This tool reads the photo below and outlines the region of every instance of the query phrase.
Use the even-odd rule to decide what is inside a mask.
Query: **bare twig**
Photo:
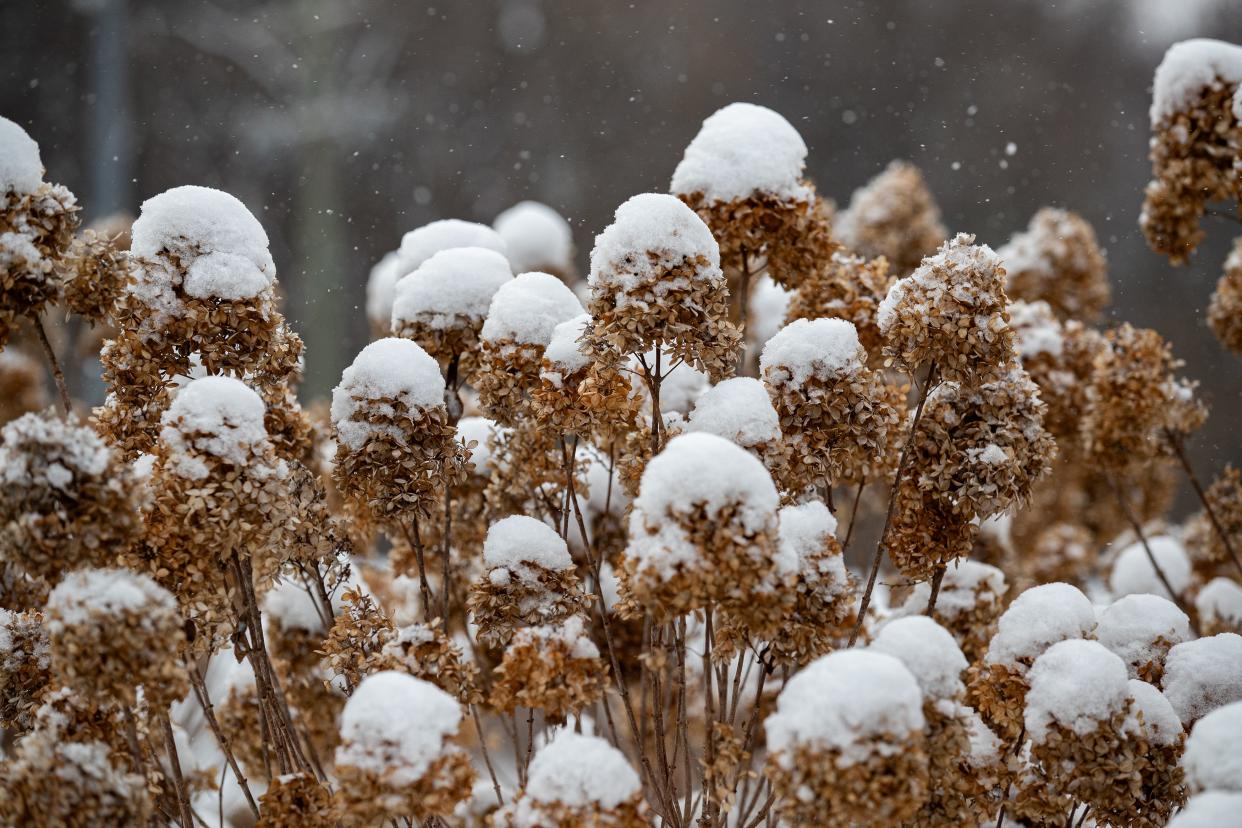
[[[1186,456],[1182,437],[1166,427],[1166,436],[1186,475],[1201,503],[1213,528],[1221,542],[1228,556],[1237,570],[1242,576],[1242,563],[1233,546],[1232,540],[1229,534],[1224,528],[1212,504]]]
[[[46,356],[59,394],[61,406],[66,417],[72,415],[73,407],[71,398],[66,381],[56,354],[48,338],[41,320],[37,314],[31,314],[29,317]]]
[[[180,813],[180,821],[183,828],[192,828],[193,822],[188,795],[183,777],[173,730],[167,711],[165,710],[159,716],[163,728],[167,752]]]

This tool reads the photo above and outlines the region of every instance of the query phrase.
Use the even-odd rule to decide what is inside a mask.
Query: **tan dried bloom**
[[[47,304],[58,301],[62,287],[62,260],[71,244],[78,221],[76,198],[63,186],[45,183],[38,145],[18,124],[0,116],[0,155],[4,155],[4,165],[0,172],[0,348],[5,346],[20,316],[38,316]]]
[[[331,792],[321,783],[311,776],[304,774],[294,774],[273,779],[265,792],[259,797],[260,817],[254,828],[278,828],[295,825],[305,828],[335,828],[341,820],[340,809],[334,801]]]
[[[405,673],[432,683],[464,704],[476,704],[483,699],[479,686],[479,669],[473,662],[466,660],[461,648],[446,636],[442,626],[419,623],[412,623],[400,627],[385,636],[381,649],[369,656],[366,666],[367,673],[391,670]]]
[[[464,453],[448,420],[444,399],[445,386],[436,362],[410,340],[387,338],[369,344],[343,373],[341,383],[333,390],[332,417],[338,444],[334,470],[335,484],[345,497],[367,511],[377,523],[389,526],[427,517],[442,498],[444,487],[458,481],[464,473]]]
[[[817,268],[809,272],[791,298],[785,319],[787,323],[800,319],[838,318],[854,323],[861,344],[867,353],[872,367],[879,367],[884,341],[877,319],[878,309],[892,285],[894,278],[889,271],[889,263],[882,257],[868,260],[862,257],[838,251]]]
[[[0,517],[0,557],[19,565],[24,572],[53,581],[70,569],[93,565],[105,566],[114,562],[142,533],[136,502],[137,479],[108,445],[91,428],[74,420],[64,421],[50,411],[26,415],[5,425],[0,434]]]
[[[948,237],[948,232],[941,222],[939,209],[918,168],[909,162],[896,160],[889,163],[886,169],[853,194],[848,208],[840,214],[836,226],[837,237],[850,250],[867,258],[884,257],[898,276],[904,276],[918,267],[923,257],[931,255]]]
[[[408,818],[420,821],[433,817],[449,817],[459,803],[470,797],[475,775],[465,751],[458,745],[462,707],[450,696],[429,683],[398,672],[386,671],[365,678],[347,702],[341,718],[341,744],[335,756],[339,786],[337,797],[345,825],[372,825],[381,821]]]
[[[1211,298],[1208,310],[1208,323],[1220,342],[1227,348],[1235,352],[1242,352],[1242,237],[1238,237],[1225,263],[1224,272],[1217,284]]]
[[[601,738],[578,734],[567,728],[559,729],[550,742],[539,750],[531,763],[527,782],[515,800],[493,815],[488,824],[496,828],[644,828],[652,823],[644,801],[641,781],[622,753]]]
[[[895,828],[914,816],[927,800],[929,783],[921,693],[915,677],[893,656],[857,650],[844,650],[824,656],[794,675],[785,685],[778,698],[776,711],[764,721],[769,754],[764,769],[778,797],[774,808],[789,824],[847,828],[856,824]]]
[[[75,238],[66,255],[65,266],[69,269],[63,292],[63,301],[66,308],[94,323],[106,323],[112,319],[117,304],[130,281],[130,264],[127,253],[116,238],[110,237],[94,229],[88,228]]]
[[[570,617],[560,624],[524,628],[514,634],[495,673],[490,702],[498,710],[509,713],[519,706],[541,710],[550,723],[562,723],[569,714],[579,713],[601,699],[607,684],[608,668],[588,633],[588,628],[582,614]]]
[[[86,569],[71,573],[57,585],[49,597],[46,620],[52,657],[52,670],[58,684],[82,694],[106,698],[132,708],[140,687],[145,702],[158,710],[188,693],[188,681],[179,654],[185,640],[180,612],[173,596],[145,575],[120,569]]]
[[[1033,216],[1027,229],[1014,235],[1006,245],[997,250],[1006,270],[1005,291],[1010,298],[1030,302],[1045,301],[1060,320],[1095,321],[1112,298],[1107,278],[1107,263],[1090,224],[1076,213],[1054,208],[1043,208]]]
[[[1155,73],[1150,119],[1153,136],[1149,147],[1153,178],[1147,186],[1139,223],[1152,249],[1169,257],[1174,264],[1184,263],[1206,234],[1199,226],[1209,202],[1238,201],[1242,190],[1238,182],[1236,160],[1242,152],[1242,132],[1234,97],[1242,77],[1242,47],[1215,40],[1195,39],[1173,44],[1166,53]]]
[[[48,405],[43,365],[22,351],[11,345],[0,351],[0,425],[10,422],[25,414],[42,410]]]
[[[589,354],[602,361],[620,365],[628,355],[642,355],[658,347],[668,354],[671,361],[684,361],[718,379],[731,374],[742,339],[741,333],[728,319],[728,287],[720,266],[720,249],[710,230],[692,210],[670,195],[644,194],[633,197],[616,209],[615,221],[597,237],[591,254],[590,295],[588,310],[593,318],[584,335]]]
[[[962,558],[946,568],[932,618],[951,632],[969,662],[973,663],[982,658],[995,631],[998,618],[1004,608],[1004,599],[1008,588],[1004,574],[998,567]],[[923,614],[929,602],[931,584],[924,581],[915,585],[905,602],[896,612],[900,616]]]
[[[343,610],[338,613],[320,652],[323,657],[324,665],[332,675],[340,677],[348,691],[353,691],[371,671],[371,667],[386,643],[395,636],[396,626],[371,597],[355,587],[344,590],[342,597]]]
[[[487,646],[502,646],[508,643],[516,631],[522,627],[560,624],[581,611],[587,604],[565,541],[548,525],[527,516],[511,516],[494,523],[489,530],[484,547],[485,574],[472,588],[466,604],[478,627],[477,640]]]
[[[911,275],[895,282],[877,312],[877,321],[886,342],[885,353],[889,360],[912,375],[925,364],[935,364],[937,378],[975,386],[998,378],[1012,359],[1014,334],[1010,327],[1003,282],[1005,270],[999,257],[986,245],[974,245],[974,236],[962,233],[944,244],[934,256],[927,257]]]
[[[51,681],[51,658],[47,632],[41,613],[36,611],[14,612],[0,609],[0,726],[17,734],[25,733],[33,724],[33,715]]]
[[[560,280],[546,272],[522,273],[501,285],[492,298],[480,336],[481,346],[476,369],[470,379],[478,393],[480,407],[487,416],[506,426],[518,426],[531,414],[530,396],[540,385],[543,355],[558,325],[581,315],[584,309],[575,294]]]
[[[878,479],[892,474],[898,461],[895,428],[900,420],[881,375],[866,367],[866,356],[852,323],[839,319],[795,320],[766,342],[760,361],[762,377],[780,419],[780,427],[790,454],[784,488],[791,491]]]

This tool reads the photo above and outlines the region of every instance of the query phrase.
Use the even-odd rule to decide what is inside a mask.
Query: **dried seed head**
[[[869,259],[839,251],[819,267],[810,272],[791,298],[786,316],[788,322],[801,319],[838,318],[854,323],[861,344],[869,356],[873,368],[878,366],[884,342],[877,320],[877,313],[893,282],[888,263],[883,257]]]
[[[1233,247],[1225,263],[1224,272],[1217,284],[1208,309],[1208,323],[1223,346],[1235,352],[1242,352],[1242,237],[1235,240]]]
[[[962,559],[947,567],[942,579],[940,589],[932,618],[949,630],[970,662],[974,663],[982,657],[995,631],[997,621],[1004,607],[1004,598],[1008,589],[1004,574],[1000,569],[977,561]],[[897,611],[899,617],[924,613],[929,602],[931,585],[925,581],[916,584],[906,601]]]
[[[1107,263],[1090,224],[1078,214],[1054,208],[1043,208],[1033,216],[1027,229],[1014,235],[1006,245],[996,251],[1006,269],[1006,293],[1010,298],[1030,302],[1045,301],[1061,320],[1074,319],[1088,323],[1096,320],[1111,298],[1107,275]]]
[[[5,609],[0,611],[0,726],[17,734],[21,734],[30,729],[34,722],[33,715],[51,681],[51,657],[47,631],[42,614],[36,611],[15,612]]]
[[[0,351],[0,425],[10,422],[24,414],[39,411],[46,407],[48,402],[42,365],[24,352],[11,345]]]
[[[1010,304],[1009,311],[1015,335],[1015,350],[1022,365],[1039,388],[1041,400],[1046,404],[1045,427],[1056,440],[1062,451],[1077,450],[1081,417],[1088,404],[1087,396],[1096,357],[1106,346],[1103,335],[1075,320],[1059,321],[1046,301],[1028,302],[1018,301]]]
[[[909,162],[893,161],[882,172],[853,194],[848,209],[841,213],[836,226],[838,237],[848,249],[867,258],[884,257],[898,276],[905,276],[918,267],[923,257],[931,255],[949,236],[940,219],[940,212],[918,168]]]
[[[517,706],[541,710],[550,722],[559,723],[593,705],[602,697],[607,681],[608,669],[590,635],[582,614],[577,614],[556,625],[534,626],[517,631],[505,650],[503,658],[496,670],[490,701],[497,710],[510,714]]]

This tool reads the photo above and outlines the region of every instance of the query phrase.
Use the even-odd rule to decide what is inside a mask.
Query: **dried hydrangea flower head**
[[[478,348],[479,336],[495,292],[512,278],[509,262],[501,253],[484,248],[453,248],[435,254],[422,263],[419,268],[398,281],[392,308],[391,328],[393,335],[414,340],[443,366],[451,366],[454,361],[470,356]],[[471,371],[471,365],[458,365],[463,377]]]
[[[1135,328],[1126,322],[1105,334],[1106,346],[1097,353],[1087,398],[1088,406],[1081,419],[1082,439],[1091,462],[1108,470],[1122,471],[1144,467],[1166,450],[1169,435],[1184,436],[1199,427],[1206,418],[1206,409],[1193,396],[1194,387],[1177,379],[1173,373],[1183,364],[1173,358],[1170,344],[1154,330]]]
[[[567,727],[557,731],[551,740],[537,752],[530,766],[527,782],[514,801],[492,817],[490,824],[496,828],[577,828],[582,825],[597,828],[643,828],[650,824],[644,800],[640,778],[620,751],[601,738],[576,733]]]
[[[149,451],[158,431],[158,421],[171,396],[170,389],[194,369],[207,375],[225,374],[245,380],[265,398],[270,435],[292,459],[309,446],[309,427],[289,388],[301,369],[302,343],[277,309],[275,269],[264,228],[242,202],[224,191],[183,185],[146,200],[133,226],[130,255],[134,273],[118,303],[116,318],[123,331],[102,353],[109,396],[95,414],[103,430],[129,453]]]
[[[385,639],[380,649],[367,659],[367,672],[394,670],[428,681],[451,695],[463,704],[473,704],[483,700],[478,684],[478,667],[464,657],[461,647],[446,636],[442,625],[431,625],[423,623],[411,623],[400,626],[389,634],[381,635]]]
[[[1165,671],[1162,681],[1162,690],[1187,729],[1214,709],[1223,705],[1242,700],[1242,636],[1228,632],[1179,643],[1170,649],[1165,659]]]
[[[853,193],[849,207],[840,214],[836,226],[837,236],[848,249],[867,258],[884,257],[897,275],[904,276],[918,267],[923,257],[930,255],[948,238],[948,232],[941,223],[939,210],[920,170],[909,162],[896,160],[889,163],[885,170]]]
[[[543,355],[538,386],[531,391],[530,406],[536,420],[546,424],[558,434],[579,436],[605,446],[620,442],[635,428],[641,401],[633,391],[632,381],[616,365],[594,362],[580,349],[581,338],[591,320],[589,315],[583,314],[556,325]]]
[[[1231,791],[1242,795],[1242,756],[1237,749],[1237,734],[1242,732],[1242,702],[1234,702],[1217,708],[1195,722],[1186,741],[1183,762],[1186,774],[1186,782],[1192,794],[1212,790]]]
[[[951,632],[969,661],[973,663],[983,656],[994,633],[997,621],[1004,606],[1004,598],[1008,589],[1004,573],[997,567],[967,559],[961,559],[947,567],[941,582],[938,598],[931,617]],[[905,602],[896,612],[901,616],[922,614],[930,602],[931,582],[923,581],[915,585]]]
[[[1005,269],[999,257],[986,245],[974,245],[974,236],[962,233],[940,247],[936,254],[926,257],[912,274],[895,282],[876,313],[879,328],[887,344],[885,353],[895,365],[912,374],[924,365],[935,364],[938,378],[973,386],[998,378],[1013,357],[1013,332],[1010,326],[1004,284]]]
[[[0,426],[25,414],[42,410],[48,405],[43,365],[22,351],[11,345],[0,351]]]
[[[742,607],[756,598],[755,592],[767,584],[774,565],[779,497],[770,476],[758,458],[729,441],[706,432],[678,435],[647,464],[630,515],[629,543],[625,552],[623,580],[627,593],[658,617],[676,616],[714,602]]]
[[[1238,89],[1242,81],[1242,47],[1217,40],[1193,39],[1172,44],[1155,72],[1150,119],[1153,136],[1151,143],[1152,181],[1147,185],[1140,223],[1151,249],[1168,256],[1174,264],[1184,263],[1206,234],[1198,225],[1210,202],[1239,201],[1242,191],[1237,179],[1236,160],[1242,150],[1242,133]]]
[[[1159,683],[1164,671],[1164,662],[1170,648],[1191,638],[1189,618],[1172,601],[1150,594],[1131,594],[1117,599],[1100,613],[1095,634],[1100,643],[1123,660],[1131,677],[1155,684]]]
[[[367,345],[344,371],[340,383],[332,392],[332,418],[338,444],[333,474],[342,495],[367,511],[378,524],[389,526],[425,516],[442,495],[444,487],[457,481],[464,469],[464,453],[449,422],[444,400],[445,384],[437,362],[413,341],[388,337]]]
[[[500,287],[493,296],[481,333],[478,366],[471,380],[479,395],[479,402],[484,414],[504,425],[516,425],[530,413],[529,395],[539,387],[543,356],[557,326],[583,314],[582,305],[572,291],[556,277],[546,273],[530,272],[520,274]]]
[[[1008,744],[1016,742],[1022,730],[1025,697],[1029,687],[1028,672],[1031,664],[1050,646],[1060,641],[1090,637],[1096,626],[1094,607],[1082,592],[1067,583],[1052,583],[1030,588],[1019,595],[998,619],[997,628],[982,662],[970,668],[968,695],[970,702],[988,725]]]
[[[267,789],[259,799],[261,814],[254,828],[276,828],[280,826],[297,825],[303,828],[334,828],[341,822],[341,813],[329,790],[312,776],[303,773],[285,775],[272,780]]]
[[[671,195],[639,194],[617,208],[614,222],[595,238],[588,281],[591,293],[588,309],[593,318],[584,338],[593,356],[605,362],[621,363],[628,355],[642,355],[657,347],[674,360],[696,366],[717,380],[731,374],[742,333],[728,319],[728,289],[720,265],[720,249],[708,226],[689,208]],[[653,381],[662,375],[662,368],[651,367]]]
[[[53,672],[58,685],[91,696],[101,696],[132,708],[139,686],[147,703],[158,709],[184,695],[189,689],[178,651],[185,644],[181,616],[174,596],[145,575],[121,569],[83,569],[69,574],[51,592],[46,611]]]
[[[484,547],[485,574],[474,586],[467,603],[479,629],[478,640],[490,646],[506,644],[518,628],[525,626],[555,625],[564,622],[585,607],[586,598],[580,589],[577,575],[565,541],[548,525],[533,518],[518,515],[501,519],[490,527]]]
[[[1173,813],[1185,805],[1187,795],[1186,774],[1182,766],[1186,736],[1176,713],[1165,696],[1153,684],[1131,678],[1128,683],[1130,710],[1122,729],[1124,735],[1122,761],[1130,760],[1138,770],[1138,795],[1134,796],[1134,774],[1129,775],[1130,790],[1112,800],[1100,819],[1120,826],[1165,825]]]
[[[1198,615],[1202,632],[1206,635],[1213,635],[1224,632],[1242,633],[1242,586],[1235,581],[1224,577],[1216,577],[1206,584],[1199,592],[1195,599],[1195,610]]]
[[[913,615],[892,620],[883,626],[869,647],[870,651],[890,655],[900,660],[917,680],[923,695],[923,712],[926,723],[926,749],[929,765],[929,795],[927,801],[909,824],[920,826],[980,826],[993,814],[985,774],[980,774],[967,759],[971,754],[972,728],[983,727],[964,704],[965,686],[960,678],[968,663],[950,632],[926,616]]]
[[[1027,229],[1014,235],[1007,244],[996,251],[1006,269],[1005,289],[1009,298],[1031,302],[1045,301],[1061,320],[1075,319],[1085,322],[1095,321],[1112,298],[1107,278],[1107,263],[1090,224],[1076,213],[1054,208],[1043,208],[1033,216]]]
[[[1242,353],[1242,237],[1236,239],[1224,266],[1224,273],[1218,281],[1211,298],[1208,310],[1208,319],[1209,325],[1223,346],[1237,353]]]
[[[765,772],[778,796],[775,808],[780,816],[791,824],[846,828],[860,823],[875,826],[899,826],[916,814],[928,797],[928,759],[924,749],[923,697],[916,679],[897,658],[874,652],[847,650],[825,655],[794,675],[785,685],[777,699],[776,709],[764,722],[768,752]]]
[[[768,108],[748,103],[731,103],[707,118],[674,172],[669,190],[693,208],[711,229],[719,244],[721,260],[728,274],[731,289],[743,297],[750,292],[750,276],[762,270],[776,283],[792,289],[838,248],[830,233],[828,214],[813,185],[804,178],[807,147],[794,127],[782,116]]]
[[[504,242],[509,260],[517,273],[535,271],[551,273],[567,283],[575,282],[577,276],[574,260],[575,252],[572,229],[566,219],[552,207],[535,201],[525,200],[497,214],[492,226]]]
[[[790,299],[786,319],[789,323],[799,319],[837,318],[846,320],[854,324],[860,341],[876,368],[884,343],[877,319],[878,310],[894,281],[887,262],[883,257],[870,260],[844,252],[837,252],[825,263],[809,274]]]
[[[760,459],[776,480],[784,476],[788,461],[789,449],[782,436],[780,418],[765,387],[760,381],[750,377],[736,377],[721,381],[696,398],[684,431],[710,433],[728,440],[751,452]]]
[[[37,144],[19,124],[0,116],[0,348],[6,344],[20,316],[37,316],[49,302],[56,302],[60,296],[62,276],[60,261],[69,250],[78,221],[76,199],[65,187],[43,182],[44,169]]]
[[[1204,512],[1197,513],[1189,522],[1184,532],[1183,539],[1197,569],[1209,570],[1229,561],[1229,551],[1221,536],[1222,531],[1228,537],[1234,549],[1242,548],[1242,471],[1228,463],[1204,493],[1221,528],[1219,533]]]
[[[106,323],[110,321],[129,281],[131,267],[127,249],[129,232],[126,225],[122,236],[115,229],[104,227],[89,227],[76,237],[66,255],[67,276],[63,289],[63,303],[68,310],[85,318],[92,323]]]
[[[475,775],[467,754],[457,742],[463,711],[456,700],[430,683],[398,672],[384,671],[365,678],[348,700],[341,717],[341,744],[335,755],[339,788],[337,795],[346,825],[373,825],[382,821],[408,818],[420,821],[433,817],[450,817],[457,805],[470,796]]]
[[[886,477],[896,469],[897,455],[894,429],[900,418],[881,375],[869,369],[853,323],[840,319],[800,319],[790,323],[765,344],[760,360],[761,376],[780,419],[780,427],[790,454],[788,475],[781,483],[790,491]]]
[[[21,612],[0,609],[0,726],[20,736],[34,724],[34,713],[51,681],[51,656],[47,630],[40,612],[32,610]]]
[[[559,624],[528,627],[517,631],[506,647],[503,658],[495,673],[490,700],[495,709],[511,714],[517,706],[541,710],[548,721],[554,723],[564,722],[567,716],[591,707],[602,698],[607,681],[608,669],[589,633],[589,628],[582,614],[575,614]]]
[[[398,252],[398,279],[414,271],[435,254],[448,249],[467,247],[475,247],[489,249],[502,254],[507,254],[507,245],[496,231],[484,224],[456,219],[444,219],[431,222],[404,234]]]
[[[142,529],[135,500],[139,482],[120,458],[89,426],[60,419],[50,412],[27,414],[5,425],[0,435],[0,557],[28,573],[55,581],[67,570],[85,566],[109,564],[140,536]]]

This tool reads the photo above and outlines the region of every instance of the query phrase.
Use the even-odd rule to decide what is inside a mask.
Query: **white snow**
[[[826,380],[852,375],[863,367],[866,357],[865,351],[859,343],[856,329],[852,322],[835,318],[822,318],[814,320],[800,319],[787,325],[765,343],[760,360],[760,369],[769,382],[788,384],[796,388],[805,384],[811,377]]]
[[[417,320],[438,331],[467,325],[477,329],[486,317],[493,297],[501,286],[512,279],[509,262],[502,254],[486,248],[464,247],[441,251],[427,259],[416,270],[397,281],[391,314],[392,326],[395,330],[400,322]]]
[[[492,450],[491,437],[497,427],[493,420],[482,417],[462,417],[457,424],[457,440],[464,445],[474,440],[477,444],[471,451],[471,461],[474,473],[484,477],[490,476],[491,471],[489,464],[492,458]]]
[[[1186,781],[1191,791],[1215,790],[1230,791],[1242,794],[1242,752],[1239,748],[1239,740],[1242,736],[1242,700],[1215,709],[1195,723],[1186,742],[1182,763],[1186,776]]]
[[[540,376],[550,379],[558,388],[565,377],[589,365],[590,359],[580,348],[579,343],[586,326],[591,320],[590,314],[581,314],[556,326],[544,352],[544,359],[553,365],[553,369],[543,371]]]
[[[597,646],[591,639],[584,617],[580,615],[574,615],[560,623],[525,627],[516,631],[509,647],[532,646],[538,649],[553,644],[558,644],[564,647],[573,659],[597,659],[601,657]]]
[[[1173,599],[1158,577],[1142,543],[1137,542],[1121,550],[1114,563],[1109,578],[1109,588],[1118,597],[1131,594],[1147,593]],[[1169,536],[1158,536],[1147,539],[1152,555],[1177,595],[1183,595],[1192,582],[1191,562],[1181,543]]]
[[[453,219],[445,219],[432,222],[407,233],[403,236],[398,252],[398,278],[414,271],[433,255],[441,251],[454,248],[475,247],[490,249],[502,254],[507,254],[507,248],[504,241],[496,231],[484,224]]]
[[[816,597],[824,601],[830,601],[847,590],[850,585],[842,554],[823,555],[824,548],[836,534],[837,520],[822,501],[812,500],[802,504],[783,506],[778,513],[778,546],[776,558],[779,574],[789,572],[801,575]]]
[[[1132,676],[1137,676],[1136,668],[1149,662],[1161,660],[1167,648],[1191,638],[1188,616],[1170,601],[1152,594],[1132,594],[1123,597],[1111,604],[1100,614],[1096,631],[1097,640],[1127,663]],[[1155,644],[1160,638],[1164,641],[1163,647]]]
[[[1213,579],[1201,590],[1196,598],[1196,610],[1200,616],[1201,621],[1221,623],[1233,627],[1242,628],[1242,585],[1228,578],[1218,577]]]
[[[662,377],[660,395],[660,410],[666,416],[671,413],[688,414],[699,396],[707,391],[711,384],[708,376],[693,366],[684,362],[678,364],[668,352],[661,352],[660,372]],[[649,413],[651,407],[645,382],[642,377],[643,369],[637,356],[631,356],[628,362],[634,393],[643,401],[640,408]],[[655,372],[655,349],[644,354],[647,365]],[[670,372],[669,368],[671,364],[677,364]]]
[[[369,320],[375,325],[387,327],[391,320],[397,282],[405,275],[400,270],[399,256],[397,251],[389,251],[370,270],[366,286],[366,313]]]
[[[171,614],[178,612],[176,599],[166,590],[148,576],[126,569],[80,569],[70,573],[51,591],[47,603],[48,616],[46,622],[50,632],[57,633],[67,625],[94,624],[119,629],[125,625],[124,617],[125,613],[141,613],[140,621],[153,611],[162,609]]]
[[[1166,828],[1242,828],[1242,793],[1236,793],[1220,791],[1207,791],[1190,797],[1184,808],[1180,811],[1166,824]]]
[[[5,424],[0,432],[0,482],[7,486],[30,487],[46,486],[68,492],[69,486],[78,477],[99,477],[107,469],[110,456],[108,444],[90,427],[76,424],[42,413],[31,412]],[[55,447],[55,460],[49,463],[50,455],[43,450],[43,446]]]
[[[324,622],[317,609],[317,604],[300,578],[292,577],[284,577],[263,596],[262,607],[265,619],[272,619],[282,630],[299,630],[312,633],[324,633]],[[342,606],[340,598],[344,591],[342,587],[333,596],[333,612],[338,611]]]
[[[394,671],[383,671],[366,677],[346,703],[342,713],[340,730],[342,741],[336,752],[336,764],[354,767],[381,775],[392,785],[414,784],[423,776],[434,761],[445,753],[445,741],[457,733],[462,714],[460,706],[451,696],[428,682]]]
[[[523,273],[504,283],[493,295],[481,335],[482,341],[509,344],[528,344],[546,347],[557,325],[570,320],[584,313],[584,308],[574,293],[560,280],[549,274],[535,271]]]
[[[707,432],[729,440],[744,448],[780,442],[781,436],[779,420],[766,389],[760,381],[747,377],[735,377],[724,381],[710,388],[697,399],[688,419],[688,431]]]
[[[925,698],[939,700],[959,698],[966,692],[960,674],[967,668],[968,663],[952,634],[928,616],[917,615],[894,619],[882,627],[869,649],[893,656],[900,660],[915,677]]]
[[[542,203],[527,200],[520,202],[499,214],[493,222],[493,227],[505,243],[510,261],[517,272],[522,272],[552,268],[562,271],[573,270],[573,239],[571,226],[556,210]]]
[[[267,439],[264,417],[266,408],[260,396],[240,380],[223,376],[205,376],[191,381],[179,389],[167,411],[162,416],[161,440],[172,449],[174,469],[192,479],[200,479],[208,470],[194,454],[208,454],[238,466],[244,466],[253,461],[253,455]]]
[[[648,193],[633,196],[616,209],[613,223],[597,236],[591,254],[588,281],[594,292],[632,289],[641,283],[654,281],[668,269],[682,264],[684,260],[704,256],[709,265],[695,270],[695,276],[717,286],[725,279],[719,267],[719,247],[710,230],[697,214],[673,195]],[[672,280],[663,280],[655,285],[657,296],[671,287],[687,287]]]
[[[968,559],[960,559],[946,568],[935,610],[937,615],[950,620],[972,611],[981,604],[993,604],[999,601],[1007,589],[1003,572],[996,567]],[[903,614],[917,614],[923,612],[930,600],[930,583],[925,581],[916,585],[899,612]]]
[[[1242,636],[1232,633],[1222,633],[1217,635],[1181,643],[1173,647],[1166,658],[1162,685],[1164,693],[1177,712],[1184,725],[1188,726],[1216,708],[1242,699]]]
[[[1129,696],[1133,704],[1122,730],[1128,734],[1141,735],[1154,744],[1168,746],[1175,744],[1183,731],[1180,720],[1165,696],[1154,686],[1146,682],[1133,678],[1128,681]],[[1138,717],[1141,712],[1142,719],[1141,726]]]
[[[803,746],[813,749],[836,749],[841,750],[843,766],[865,761],[877,751],[877,738],[887,737],[899,743],[923,728],[922,697],[917,680],[899,660],[889,655],[855,649],[834,652],[818,659],[792,677],[778,696],[776,710],[764,722],[769,752],[784,752],[783,761],[792,761],[792,749]]]
[[[578,809],[596,805],[605,810],[616,808],[620,804],[636,797],[641,793],[640,779],[622,753],[601,738],[577,734],[567,727],[556,733],[548,744],[538,751],[531,763],[525,795],[540,803],[561,803]]]
[[[536,565],[552,572],[560,572],[572,569],[573,563],[564,540],[549,525],[530,517],[515,514],[493,523],[489,529],[484,544],[484,562],[490,571],[488,576],[493,583],[505,584],[514,576],[531,585],[537,585],[537,574],[529,566]]]
[[[701,191],[709,203],[746,199],[754,193],[773,195],[782,200],[807,200],[810,192],[802,180],[807,148],[797,130],[782,116],[770,109],[753,104],[740,102],[727,105],[705,119],[698,133],[688,146],[672,177],[670,192],[685,196]]]
[[[1008,307],[1010,323],[1016,334],[1016,350],[1020,359],[1029,360],[1041,354],[1047,354],[1053,358],[1061,356],[1064,345],[1063,328],[1046,301],[1012,301]]]
[[[1081,638],[1091,633],[1095,626],[1095,615],[1093,606],[1083,593],[1072,585],[1056,582],[1030,588],[1018,595],[998,620],[997,631],[990,644],[984,661],[1014,667],[1019,666],[1019,660],[1035,658],[1051,645],[1064,640]]]
[[[445,385],[437,362],[413,341],[390,337],[372,342],[361,351],[350,366],[343,371],[341,381],[332,393],[331,416],[340,441],[356,452],[380,427],[356,416],[378,408],[384,413],[392,414],[391,402],[402,401],[409,410],[430,409],[443,406]]]
[[[1119,658],[1097,642],[1073,639],[1054,644],[1036,659],[1028,675],[1030,688],[1027,694],[1024,718],[1027,735],[1037,744],[1047,739],[1051,724],[1058,724],[1081,736],[1086,736],[1124,706],[1129,693],[1128,677],[1125,665]]]
[[[1149,113],[1151,125],[1155,127],[1166,118],[1191,106],[1206,88],[1216,88],[1221,81],[1228,86],[1236,86],[1242,83],[1242,47],[1219,40],[1197,38],[1176,43],[1168,49],[1156,70],[1153,83],[1153,98]],[[1242,97],[1235,91],[1233,109],[1235,118],[1242,120]]]
[[[748,301],[747,333],[752,341],[761,347],[784,326],[793,293],[775,282],[765,273],[755,283]]]
[[[0,115],[0,196],[10,191],[20,194],[29,194],[38,189],[43,179],[44,170],[38,145],[20,125]]]

